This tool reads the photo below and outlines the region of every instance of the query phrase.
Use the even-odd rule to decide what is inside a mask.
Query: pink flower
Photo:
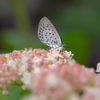
[[[68,63],[62,64],[58,66],[56,66],[52,68],[48,68],[47,70],[43,71],[38,74],[32,76],[31,85],[31,89],[33,93],[34,94],[38,96],[39,98],[41,94],[44,94],[45,98],[57,100],[60,99],[62,100],[66,98],[72,98],[70,99],[68,100],[73,100],[72,95],[74,95],[76,99],[77,100],[81,100],[79,96],[79,93],[84,92],[82,93],[87,92],[84,90],[88,88],[86,87],[99,87],[99,85],[97,85],[97,81],[98,77],[95,73],[96,72],[92,69],[85,68],[85,67],[78,64],[74,61],[70,62],[72,63]],[[36,99],[39,100],[41,99]],[[81,99],[84,100],[86,99]],[[99,82],[100,84],[100,81]],[[34,99],[34,96],[33,97]]]
[[[60,51],[60,48],[52,48],[48,51],[43,50],[45,49],[37,49],[31,50],[33,49],[26,50],[28,49],[17,51],[18,50],[14,50],[12,53],[5,54],[1,54],[0,57],[0,90],[1,88],[3,94],[6,95],[8,95],[8,91],[7,90],[9,86],[17,85],[22,87],[23,90],[30,90],[31,92],[31,94],[23,99],[24,100],[67,100],[65,99],[72,100],[98,100],[100,99],[99,95],[100,81],[100,76],[98,75],[96,75],[95,70],[91,68],[87,68],[84,66],[76,63],[74,59],[72,59],[73,54],[70,52],[65,51],[63,52]],[[18,78],[20,81],[20,83],[18,83]],[[99,69],[99,64],[97,66]]]
[[[96,88],[98,87],[87,87],[84,92],[82,96],[82,99],[80,100],[100,100],[100,87]]]

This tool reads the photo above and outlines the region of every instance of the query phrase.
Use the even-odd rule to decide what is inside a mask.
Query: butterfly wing
[[[43,17],[40,21],[38,27],[38,36],[41,42],[49,46],[52,46],[50,45],[54,46],[58,45],[59,47],[63,44],[62,43],[61,39],[56,29],[47,17]]]

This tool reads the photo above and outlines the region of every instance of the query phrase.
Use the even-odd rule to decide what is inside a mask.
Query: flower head
[[[31,76],[40,73],[42,71],[46,70],[46,69],[54,67],[58,65],[58,64],[62,64],[68,62],[69,55],[68,57],[67,54],[67,53],[60,52],[61,48],[53,48],[48,51],[43,50],[45,49],[37,49],[31,50],[33,49],[26,50],[28,49],[17,51],[18,50],[14,50],[12,53],[2,54],[0,56],[0,85],[1,89],[2,89],[7,92],[3,92],[3,94],[8,94],[7,89],[9,88],[4,89],[5,84],[7,86],[13,83],[10,81],[13,81],[15,85],[18,85],[23,87],[23,89],[28,89],[30,88],[31,80]],[[17,81],[19,77],[19,80],[20,78],[21,84],[18,84]],[[50,77],[49,75],[48,77]]]
[[[96,75],[95,70],[92,68],[87,68],[84,66],[77,63],[76,62],[74,59],[72,59],[73,54],[72,53],[67,51],[61,52],[61,48],[58,48],[54,47],[56,48],[52,48],[48,51],[43,50],[45,49],[33,49],[26,50],[28,49],[17,51],[16,50],[11,53],[5,54],[1,54],[0,57],[0,90],[1,88],[3,94],[6,95],[8,95],[8,87],[12,85],[12,86],[15,85],[21,86],[23,90],[30,90],[31,92],[29,96],[23,98],[23,100],[69,100],[87,100],[92,99],[91,95],[93,95],[93,100],[99,100],[100,98],[99,94],[100,82],[100,75]],[[97,66],[97,72],[99,69],[99,63]],[[18,83],[18,78],[20,81],[20,83]],[[98,97],[98,99],[94,99],[97,97]],[[95,92],[93,91],[91,90],[95,90]]]

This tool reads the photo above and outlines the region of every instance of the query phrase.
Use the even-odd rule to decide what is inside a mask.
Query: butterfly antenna
[[[66,47],[69,48],[69,46],[65,44]]]
[[[66,42],[74,45],[78,45],[67,41],[64,42]]]

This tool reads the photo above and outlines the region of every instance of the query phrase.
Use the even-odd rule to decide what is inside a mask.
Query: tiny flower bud
[[[7,90],[3,90],[2,94],[4,95],[8,95],[8,91]]]

